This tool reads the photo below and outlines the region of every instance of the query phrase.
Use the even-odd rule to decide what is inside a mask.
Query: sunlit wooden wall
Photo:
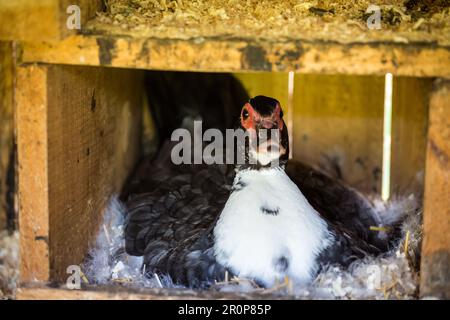
[[[243,84],[251,96],[261,94],[276,97],[285,108],[286,122],[291,123],[292,153],[293,157],[342,179],[349,184],[366,193],[380,194],[381,188],[383,148],[384,77],[364,76],[295,74],[293,81],[293,91],[289,92],[288,73],[239,73],[235,75]],[[393,95],[391,177],[391,194],[406,194],[422,190],[425,148],[426,144],[427,100],[431,81],[427,79],[401,78],[394,78]]]
[[[399,78],[394,78],[393,93],[393,107],[392,146],[391,189],[394,194],[399,193],[399,194],[422,191],[423,185],[424,171],[426,152],[426,146],[428,115],[428,103],[432,85],[432,80],[425,78],[416,78],[403,77]]]
[[[11,210],[10,206],[12,205],[8,199],[11,186],[8,184],[8,173],[11,165],[13,148],[13,63],[13,52],[12,44],[9,42],[0,42],[0,230],[6,227],[7,221],[7,212]]]

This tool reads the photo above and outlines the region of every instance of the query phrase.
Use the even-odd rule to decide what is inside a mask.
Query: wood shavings
[[[159,287],[162,288],[163,288],[163,286],[159,278],[158,274],[154,273],[154,276],[156,280]]]
[[[415,30],[419,29],[421,25],[425,22],[425,19],[424,18],[420,18],[413,26],[413,30]]]
[[[382,227],[370,226],[369,230],[370,229],[372,231],[388,232],[389,232],[389,229],[386,227]]]
[[[286,276],[285,279],[285,283],[287,288],[288,294],[292,295],[294,291],[293,283],[290,278]]]
[[[405,240],[404,243],[404,248],[403,250],[406,256],[408,253],[408,248],[410,235],[410,231],[408,230],[406,234]]]
[[[105,234],[107,240],[110,245],[112,243],[110,238],[109,233],[104,223],[103,226],[103,230]]]
[[[239,277],[234,276],[234,277],[230,279],[231,280],[226,279],[223,281],[215,282],[215,285],[219,286],[224,285],[235,284],[244,283],[248,283],[255,288],[261,288],[251,279],[250,279]]]
[[[133,279],[131,278],[119,278],[111,280],[116,283],[128,283],[133,282]]]
[[[443,2],[426,8],[408,5],[406,0],[379,1],[376,3],[381,10],[381,29],[376,31],[367,29],[366,22],[371,13],[365,13],[368,7],[373,4],[371,0],[355,0],[350,3],[343,0],[325,1],[309,1],[287,0],[283,1],[257,0],[240,1],[232,0],[197,0],[193,1],[155,0],[107,0],[107,12],[100,13],[98,17],[87,25],[87,29],[93,32],[97,31],[106,34],[120,34],[138,37],[189,39],[199,37],[231,37],[254,40],[263,39],[273,41],[296,40],[317,40],[347,43],[357,40],[366,42],[377,41],[397,41],[394,39],[406,39],[406,42],[436,42],[442,45],[450,45],[450,4]],[[419,28],[426,25],[428,28]]]
[[[82,279],[84,283],[89,284],[89,280],[88,279],[82,270],[80,266],[80,273],[81,279]]]

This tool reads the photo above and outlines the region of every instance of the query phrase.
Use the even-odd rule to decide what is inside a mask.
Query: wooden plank
[[[427,78],[422,79],[406,77],[395,77],[393,83],[392,143],[391,146],[392,153],[391,162],[391,195],[406,195],[412,193],[419,195],[423,194],[423,179],[425,166],[426,140],[428,113],[429,94],[431,89],[432,80]]]
[[[151,294],[142,294],[130,292],[131,293],[121,292],[95,291],[59,289],[51,288],[19,288],[16,295],[16,299],[21,300],[164,300],[187,299],[191,298],[187,296],[175,297]]]
[[[0,25],[0,39],[5,40],[21,40],[26,41],[59,40],[71,34],[75,34],[79,30],[69,30],[66,26],[66,22],[69,15],[66,11],[69,5],[78,5],[80,8],[80,19],[82,27],[89,19],[95,16],[95,12],[102,9],[103,5],[102,0],[42,0],[38,1],[30,0],[17,0],[13,1],[0,1],[0,21],[3,21]]]
[[[293,299],[293,296],[282,296],[271,293],[258,293],[222,292],[211,290],[199,290],[183,289],[135,288],[116,286],[92,286],[84,287],[80,290],[70,290],[63,288],[52,288],[47,286],[36,284],[24,284],[18,289],[16,297],[19,300],[178,300],[225,299],[241,300],[246,299],[257,299],[261,300],[268,299]]]
[[[434,296],[450,300],[450,107],[450,81],[436,80],[430,100],[425,179],[424,210],[424,236],[422,249],[421,280],[420,292],[421,296]]]
[[[31,66],[17,68],[16,111],[18,158],[19,162],[18,169],[19,180],[18,185],[20,238],[21,262],[20,266],[22,278],[29,281],[38,280],[48,280],[50,270],[48,236],[49,231],[48,202],[48,181],[47,152],[48,141],[47,136],[47,73],[45,67]]]
[[[295,75],[293,102],[294,107],[293,150],[293,158],[322,169],[332,175],[342,179],[350,185],[362,191],[379,193],[381,184],[382,142],[384,85],[384,81],[382,77],[353,76]]]
[[[13,215],[14,210],[12,200],[12,195],[14,187],[11,180],[11,169],[13,166],[13,141],[14,137],[13,122],[13,81],[14,72],[13,45],[9,42],[0,42],[0,230],[6,228]]]
[[[421,77],[439,76],[450,77],[450,47],[438,46],[432,44],[412,43],[406,44],[377,42],[373,43],[341,43],[318,41],[257,41],[237,39],[199,38],[186,40],[172,39],[139,38],[126,36],[77,35],[53,44],[37,42],[23,44],[22,62],[40,62],[65,64],[106,66],[164,70],[236,72],[247,71],[294,71],[304,73],[341,73],[359,75],[383,75],[388,72],[398,75]]]
[[[22,255],[21,272],[21,281],[42,280],[65,280],[67,266],[81,263],[91,242],[95,238],[108,196],[120,191],[121,187],[137,160],[140,146],[142,99],[142,74],[137,71],[116,69],[86,68],[63,66],[25,66],[20,68],[20,77],[17,85],[21,97],[18,101],[19,185],[21,252],[33,252],[32,256]]]
[[[66,276],[65,271],[68,265],[80,263],[87,252],[89,241],[96,237],[103,210],[108,196],[115,192],[119,192],[125,180],[137,161],[140,145],[142,101],[142,78],[140,72],[126,70],[91,68],[75,68],[51,68],[51,79],[49,83],[49,114],[49,164],[50,232],[51,245],[50,249],[52,268],[55,272],[52,279],[60,279]]]

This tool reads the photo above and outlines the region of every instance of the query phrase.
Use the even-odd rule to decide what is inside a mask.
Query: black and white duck
[[[174,143],[166,142],[155,159],[144,164],[136,174],[126,203],[128,216],[125,232],[126,250],[131,255],[144,256],[145,271],[169,274],[174,282],[196,288],[205,288],[216,281],[223,281],[226,271],[233,275],[251,279],[262,286],[269,287],[287,276],[296,284],[306,284],[312,281],[322,266],[329,264],[339,264],[346,266],[356,259],[386,251],[389,246],[389,237],[369,228],[385,224],[367,199],[341,182],[298,162],[288,160],[289,148],[288,134],[280,103],[275,99],[258,95],[243,106],[237,126],[246,131],[258,132],[263,129],[276,129],[282,139],[265,141],[276,150],[243,148],[238,150],[245,153],[246,162],[232,167],[228,165],[173,165],[169,154]]]

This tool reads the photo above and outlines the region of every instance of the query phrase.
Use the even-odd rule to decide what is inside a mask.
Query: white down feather
[[[316,256],[333,242],[333,237],[328,231],[326,223],[308,202],[296,185],[292,182],[283,169],[277,167],[263,170],[245,170],[237,173],[233,185],[238,189],[243,185],[242,189],[232,192],[220,216],[214,231],[215,241],[214,252],[219,263],[227,267],[239,277],[252,278],[269,287],[286,276],[296,283],[305,284],[311,281],[317,267]],[[282,256],[288,260],[288,266],[286,270],[281,270],[275,264]],[[278,212],[278,214],[267,214],[262,211],[262,207]]]

